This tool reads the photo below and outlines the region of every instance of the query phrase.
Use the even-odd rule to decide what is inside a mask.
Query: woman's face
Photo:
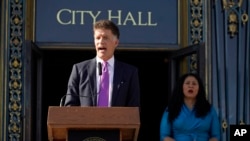
[[[184,81],[183,85],[183,89],[184,97],[187,98],[195,99],[198,93],[199,89],[199,84],[196,78],[192,76],[188,76]]]

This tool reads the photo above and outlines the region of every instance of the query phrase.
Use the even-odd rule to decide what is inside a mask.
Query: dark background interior
[[[141,90],[141,111],[140,115],[141,121],[140,131],[138,141],[153,140],[159,140],[159,127],[162,114],[167,104],[168,94],[168,64],[166,60],[168,52],[166,51],[135,51],[117,50],[115,56],[118,59],[133,65],[137,67],[139,71],[139,75]],[[49,106],[59,106],[61,97],[66,94],[67,83],[73,64],[81,61],[95,57],[95,50],[43,50],[43,91],[42,102],[43,108],[42,114],[44,123],[42,128],[44,140],[47,140],[47,112]]]

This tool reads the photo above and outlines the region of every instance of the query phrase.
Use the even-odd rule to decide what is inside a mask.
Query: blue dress
[[[168,112],[166,109],[164,112],[161,120],[160,127],[160,141],[163,141],[164,137],[171,136],[171,128],[172,130],[172,135],[175,140],[176,141],[207,141],[212,137],[216,137],[219,141],[220,139],[220,126],[218,116],[213,106],[210,111],[205,117],[201,118],[199,118],[195,117],[195,113],[194,110],[191,110],[184,104],[179,115],[174,121],[172,127],[168,120]]]

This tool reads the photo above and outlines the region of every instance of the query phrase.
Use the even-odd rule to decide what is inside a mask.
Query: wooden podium
[[[98,130],[110,130],[115,129],[119,130],[120,141],[136,141],[138,136],[140,126],[139,107],[80,107],[76,106],[68,107],[50,106],[48,110],[48,117],[47,121],[48,137],[49,141],[66,141],[68,138],[68,130],[79,130],[83,132],[90,130],[96,130],[98,133]]]

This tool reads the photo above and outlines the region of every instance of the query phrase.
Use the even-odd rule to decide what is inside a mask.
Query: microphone
[[[101,62],[98,62],[98,70],[100,77],[102,74],[102,66]]]
[[[59,107],[60,107],[64,106],[64,102],[67,95],[69,95],[75,97],[80,97],[93,98],[97,96],[99,94],[95,94],[90,96],[86,96],[71,94],[66,94],[62,96],[60,100],[60,104]]]
[[[64,99],[68,94],[65,95],[64,94],[60,100],[60,105],[58,106],[62,107]]]

